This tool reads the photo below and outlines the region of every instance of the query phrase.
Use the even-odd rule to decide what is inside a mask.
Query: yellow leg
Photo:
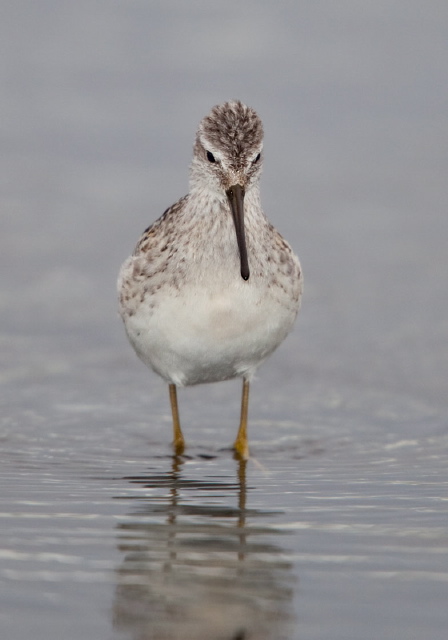
[[[246,461],[249,457],[249,451],[247,435],[248,406],[249,400],[249,382],[244,379],[243,382],[240,424],[237,436],[234,445],[234,449],[238,458]]]
[[[174,437],[173,441],[173,445],[176,455],[180,455],[184,452],[185,446],[185,441],[182,433],[180,424],[178,407],[177,398],[177,390],[175,384],[169,384],[169,391],[171,408],[172,412],[173,426],[173,433]]]

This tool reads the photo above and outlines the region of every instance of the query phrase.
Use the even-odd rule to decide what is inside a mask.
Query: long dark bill
[[[241,277],[247,281],[250,275],[245,237],[244,218],[244,199],[245,191],[243,187],[237,184],[230,187],[226,192],[227,198],[228,198],[236,232],[237,241],[240,257],[240,269]]]

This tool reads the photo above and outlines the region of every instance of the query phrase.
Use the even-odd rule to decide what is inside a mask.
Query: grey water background
[[[448,376],[448,158],[448,4],[435,1],[248,2],[20,1],[2,4],[0,26],[1,129],[0,180],[1,421],[0,636],[6,640],[195,638],[390,639],[446,639],[448,588],[448,426],[446,388]],[[188,168],[196,125],[214,104],[236,97],[259,110],[266,132],[262,198],[266,213],[299,253],[307,284],[297,329],[260,371],[251,395],[250,432],[253,460],[239,466],[226,448],[236,435],[241,387],[236,381],[180,391],[180,410],[188,446],[186,457],[173,460],[167,387],[140,364],[127,343],[116,312],[115,277],[142,230],[187,190]]]

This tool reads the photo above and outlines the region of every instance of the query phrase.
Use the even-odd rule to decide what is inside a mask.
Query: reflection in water
[[[237,482],[190,480],[183,477],[183,459],[175,456],[169,473],[126,478],[144,491],[141,496],[131,498],[138,501],[138,510],[130,515],[127,521],[119,525],[119,551],[125,555],[117,573],[117,584],[114,605],[114,628],[119,637],[134,638],[139,640],[186,639],[259,640],[288,638],[291,621],[291,602],[292,592],[291,563],[287,561],[282,548],[267,541],[268,537],[279,536],[280,532],[261,522],[269,515],[261,511],[248,509],[246,505],[246,462],[239,462]]]

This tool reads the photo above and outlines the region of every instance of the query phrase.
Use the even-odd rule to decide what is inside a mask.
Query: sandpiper
[[[249,455],[247,428],[249,383],[258,367],[280,344],[291,330],[300,306],[303,283],[299,261],[289,245],[265,217],[260,204],[259,182],[262,166],[263,125],[256,112],[239,101],[230,101],[216,107],[201,121],[196,137],[190,173],[190,192],[165,211],[162,216],[144,231],[133,253],[123,264],[118,278],[119,308],[129,340],[140,359],[168,383],[172,414],[175,452],[178,456],[184,452],[185,442],[180,426],[176,387],[221,381],[241,376],[243,383],[240,423],[234,447],[237,457],[247,459]]]

